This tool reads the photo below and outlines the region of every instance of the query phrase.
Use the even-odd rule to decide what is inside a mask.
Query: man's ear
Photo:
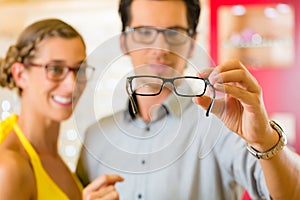
[[[122,33],[120,36],[120,47],[122,51],[122,52],[124,55],[128,55],[128,50],[126,42],[126,37],[125,33]]]
[[[12,74],[17,86],[23,89],[26,87],[27,82],[28,78],[28,74],[27,72],[28,72],[25,67],[23,63],[22,63],[17,62],[13,64],[11,70],[12,70]]]

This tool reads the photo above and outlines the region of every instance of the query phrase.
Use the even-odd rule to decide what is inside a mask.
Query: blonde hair
[[[10,46],[8,50],[4,59],[0,59],[0,86],[5,87],[12,90],[16,89],[20,96],[23,90],[17,86],[13,78],[11,68],[12,65],[17,62],[24,63],[28,62],[34,58],[37,47],[40,43],[42,41],[48,38],[55,37],[59,37],[68,39],[71,38],[79,37],[84,45],[85,45],[82,37],[73,27],[66,23],[58,19],[46,19],[34,23],[30,25],[22,32],[17,41],[15,45]]]

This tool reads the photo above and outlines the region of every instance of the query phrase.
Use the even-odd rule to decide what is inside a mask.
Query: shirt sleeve
[[[271,199],[268,191],[263,172],[259,163],[258,159],[249,153],[246,148],[246,142],[236,134],[229,131],[221,136],[219,143],[221,143],[215,147],[216,154],[220,163],[221,169],[226,176],[230,177],[231,181],[235,182],[239,184],[245,188],[248,192],[252,199]]]
[[[83,160],[85,159],[85,155],[84,154],[86,153],[84,149],[82,149],[79,158],[76,169],[76,174],[78,178],[83,185],[83,186],[87,186],[89,183],[88,177],[86,173],[87,173],[87,169],[86,171]]]

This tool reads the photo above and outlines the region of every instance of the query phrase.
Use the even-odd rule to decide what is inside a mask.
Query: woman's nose
[[[71,69],[63,80],[62,83],[63,84],[65,88],[70,89],[68,90],[73,91],[75,89],[76,79],[76,72],[72,70]]]

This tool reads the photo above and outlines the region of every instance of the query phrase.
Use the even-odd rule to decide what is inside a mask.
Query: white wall
[[[105,41],[113,40],[114,43],[120,32],[121,25],[117,11],[118,4],[118,0],[91,0],[73,1],[69,0],[61,1],[17,1],[8,1],[0,0],[0,57],[4,56],[9,46],[14,43],[19,33],[29,24],[39,19],[46,18],[60,18],[75,27],[83,36],[86,42],[88,55],[93,54],[96,49],[100,46],[99,59],[103,58],[108,55],[120,51],[116,43],[115,48],[110,48],[105,51],[100,47]],[[124,57],[118,57],[112,60],[111,66],[94,66],[97,67],[109,67],[99,80],[93,96],[100,100],[92,106],[95,111],[94,115],[88,118],[81,119],[80,113],[85,113],[84,106],[80,106],[80,110],[74,113],[79,117],[73,117],[63,124],[59,142],[59,151],[72,170],[74,170],[82,140],[82,133],[78,133],[76,123],[82,123],[81,126],[86,126],[96,118],[109,114],[113,111],[112,104],[120,106],[117,109],[125,105],[123,98],[119,97],[115,89],[116,85],[120,84],[120,79],[131,70],[128,58]],[[19,101],[17,95],[0,87],[0,120],[12,112],[19,113]],[[206,48],[208,43],[207,36],[208,26],[206,5],[204,1],[202,13],[199,39]],[[121,95],[125,95],[125,88]]]
[[[87,45],[87,51],[89,55],[98,45],[116,35],[120,32],[121,25],[117,11],[117,0],[111,0],[107,1],[103,0],[104,1],[32,1],[20,3],[16,2],[8,2],[0,3],[0,57],[4,57],[8,47],[14,43],[19,33],[28,25],[37,20],[45,18],[59,18],[74,26],[83,36]],[[78,134],[72,118],[63,124],[59,144],[59,151],[72,170],[74,170],[77,157],[81,143],[81,139],[79,139]],[[10,113],[14,112],[19,113],[19,101],[17,95],[5,89],[1,88],[0,91],[0,117],[2,119]],[[105,105],[109,101],[103,101],[103,104],[99,104],[100,109],[104,115],[110,113]],[[106,95],[109,96],[110,92],[106,90]],[[111,75],[112,79],[114,76],[113,71]]]

